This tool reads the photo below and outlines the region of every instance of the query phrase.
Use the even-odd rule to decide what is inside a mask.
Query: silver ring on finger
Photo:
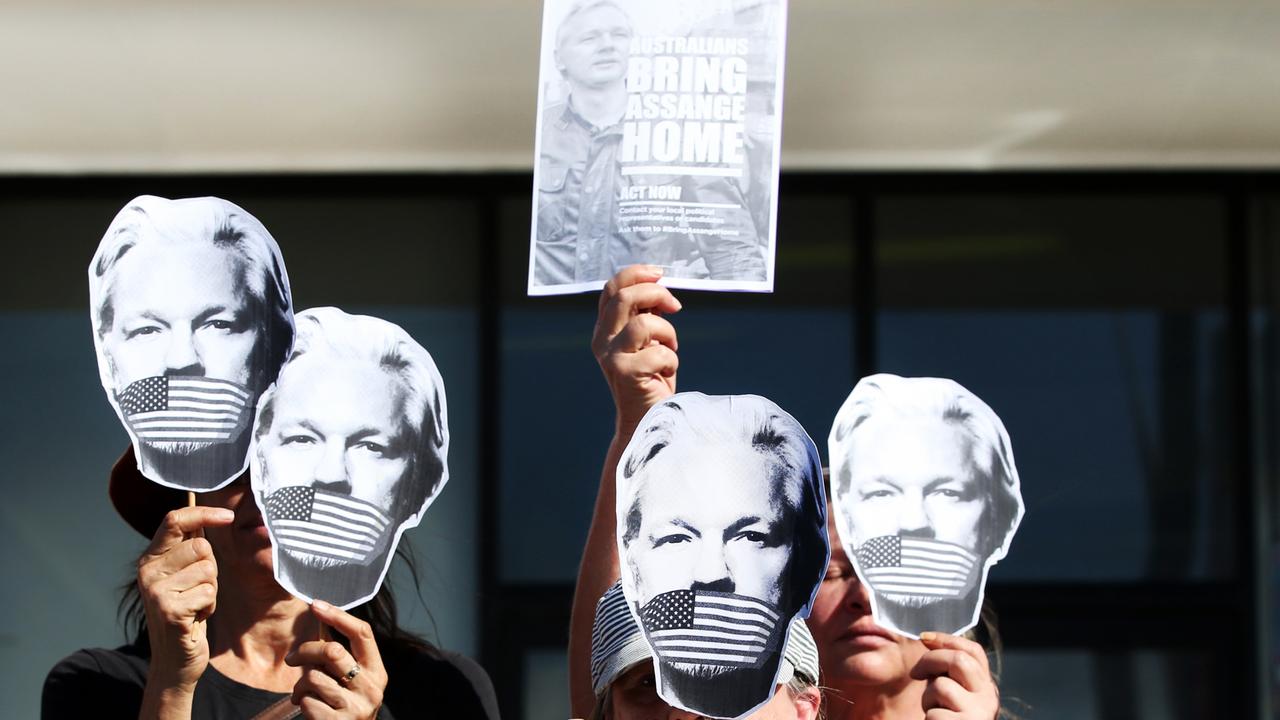
[[[362,668],[356,663],[343,675],[338,679],[345,685],[347,685],[361,672]]]

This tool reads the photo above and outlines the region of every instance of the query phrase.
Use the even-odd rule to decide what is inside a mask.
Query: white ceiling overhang
[[[452,170],[529,169],[532,165],[540,4],[524,0],[313,2],[0,2],[0,173]],[[783,166],[787,169],[960,169],[1113,167],[1280,168],[1280,3],[1147,0],[980,1],[928,0],[792,0],[786,79]]]

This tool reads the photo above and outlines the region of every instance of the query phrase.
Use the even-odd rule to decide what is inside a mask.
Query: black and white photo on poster
[[[112,405],[132,441],[140,473],[163,486],[194,491],[210,491],[226,485],[247,468],[251,421],[259,396],[275,378],[293,340],[293,313],[289,282],[279,247],[263,225],[245,210],[223,199],[207,197],[172,200],[142,195],[129,202],[112,220],[88,267],[91,323],[101,382]]]
[[[620,459],[616,480],[617,539],[622,586],[630,607],[653,652],[658,694],[670,705],[708,717],[739,718],[754,712],[774,694],[784,646],[793,620],[807,618],[830,556],[821,465],[815,445],[798,422],[775,404],[759,396],[711,396],[686,391],[649,409]]]
[[[597,290],[621,267],[642,262],[664,268],[664,283],[679,288],[772,291],[786,12],[786,0],[548,0],[544,3],[528,292],[539,295]]]
[[[838,412],[829,437],[832,504],[837,533],[862,582],[869,588],[875,622],[884,628],[916,639],[925,630],[960,634],[977,624],[990,568],[1005,556],[1025,511],[1009,436],[1002,421],[986,403],[951,379],[907,378],[881,373],[860,380]]]
[[[251,485],[272,542],[275,578],[286,590],[308,602],[321,599],[345,610],[372,598],[380,587],[403,531],[416,526],[448,480],[447,456],[449,437],[443,380],[430,354],[400,327],[378,318],[348,314],[335,308],[315,308],[298,313],[296,343],[275,384],[263,394],[257,410],[251,453]]]

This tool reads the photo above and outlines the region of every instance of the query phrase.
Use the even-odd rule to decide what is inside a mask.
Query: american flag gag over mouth
[[[939,599],[961,598],[973,586],[972,575],[979,558],[964,547],[951,543],[929,539],[894,536],[881,536],[870,539],[857,549],[856,554],[859,566],[871,587],[881,593],[935,597]]]
[[[770,653],[778,649],[779,635],[776,631],[781,614],[777,608],[759,599],[743,595],[696,590],[675,590],[658,595],[640,609],[641,623],[656,654],[667,661],[739,667],[760,667]]]
[[[382,548],[382,540],[388,531],[392,519],[375,505],[348,495],[321,490],[306,486],[289,486],[277,490],[266,497],[267,519],[277,544],[288,550],[313,554],[345,562],[368,563]]]
[[[155,376],[132,382],[116,397],[126,422],[140,441],[149,443],[166,442],[207,444],[233,442],[238,439],[249,422],[250,409],[254,400],[246,387],[226,380],[193,376]]]

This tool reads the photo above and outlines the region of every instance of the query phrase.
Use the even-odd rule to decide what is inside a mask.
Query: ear
[[[797,720],[816,720],[819,716],[822,700],[821,692],[815,687],[811,686],[793,697],[793,702]]]

